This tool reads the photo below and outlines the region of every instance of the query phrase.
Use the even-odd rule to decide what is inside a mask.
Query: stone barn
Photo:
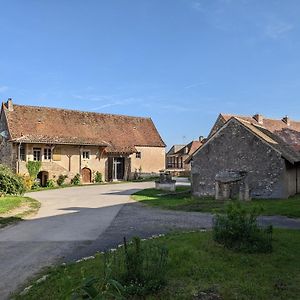
[[[286,198],[300,192],[300,122],[292,121],[287,117],[280,120],[264,119],[260,114],[253,117],[247,117],[220,115],[204,145],[191,157],[192,163],[191,179],[193,196],[215,196],[218,188],[218,178],[222,178],[221,173],[235,172],[238,174],[247,174],[247,181],[245,198],[247,196],[247,189],[249,189],[249,198]],[[226,180],[220,181],[223,188]]]

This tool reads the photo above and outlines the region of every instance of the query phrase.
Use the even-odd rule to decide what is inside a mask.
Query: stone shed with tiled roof
[[[2,146],[0,152],[2,163],[8,164],[19,173],[26,173],[25,162],[29,160],[42,160],[42,170],[49,173],[48,178],[56,177],[62,173],[70,177],[77,173],[86,172],[86,177],[82,179],[92,181],[94,172],[101,172],[106,180],[117,179],[126,179],[132,177],[137,171],[140,175],[157,173],[164,168],[165,145],[151,118],[136,117],[53,108],[22,105],[13,104],[11,100],[2,104],[1,117]]]
[[[250,190],[250,196],[253,198],[286,198],[300,192],[300,122],[290,120],[287,116],[280,120],[264,118],[262,115],[246,116],[220,114],[209,135],[208,139],[200,149],[196,151],[192,157],[192,189],[194,195],[199,196],[215,195],[216,189],[216,176],[221,172],[246,172]]]

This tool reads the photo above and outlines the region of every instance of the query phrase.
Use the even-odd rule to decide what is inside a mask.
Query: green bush
[[[124,262],[125,266],[125,270],[121,277],[121,282],[124,286],[125,292],[129,295],[135,295],[143,297],[148,294],[154,293],[166,285],[166,271],[168,252],[166,247],[158,245],[150,245],[146,243],[141,243],[141,241],[138,237],[134,237],[131,245],[127,244],[125,239],[124,242],[125,258]]]
[[[98,170],[95,175],[95,178],[94,179],[96,183],[98,183],[102,182],[102,175]]]
[[[55,183],[54,180],[50,179],[49,179],[46,184],[47,187],[51,188],[55,187]]]
[[[79,185],[80,183],[80,175],[78,172],[71,180],[71,184],[75,185]]]
[[[26,189],[23,178],[20,176],[13,173],[9,168],[2,165],[0,165],[0,190],[1,194],[17,195],[21,195],[25,193]]]
[[[158,244],[141,243],[140,238],[134,238],[132,242],[128,243],[124,237],[124,247],[118,251],[106,252],[103,256],[104,273],[98,278],[93,277],[87,278],[84,275],[81,285],[72,292],[73,298],[78,299],[143,299],[148,295],[156,292],[166,285],[166,274],[168,253],[165,246]]]
[[[260,227],[257,222],[258,213],[258,209],[254,208],[249,212],[243,208],[240,203],[231,203],[226,208],[224,215],[218,214],[214,217],[213,228],[213,237],[215,241],[223,245],[227,248],[248,253],[264,253],[272,251],[272,226],[265,229]]]
[[[61,186],[63,185],[65,181],[68,176],[66,175],[61,175],[63,174],[59,175],[58,180],[57,178],[57,183],[60,187]]]
[[[36,179],[41,167],[41,161],[28,161],[26,165],[28,172],[31,178],[34,180]]]
[[[31,190],[39,189],[41,187],[40,182],[36,181],[34,181],[32,185]]]

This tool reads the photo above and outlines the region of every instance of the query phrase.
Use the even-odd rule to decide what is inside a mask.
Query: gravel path
[[[124,237],[129,239],[135,236],[138,236],[142,238],[147,238],[157,234],[181,230],[207,229],[211,229],[212,225],[212,214],[208,213],[187,212],[177,211],[163,210],[146,206],[140,203],[132,203],[124,205],[112,223],[104,233],[100,235],[97,239],[87,246],[72,253],[65,258],[68,261],[76,260],[80,258],[92,255],[98,251],[104,251],[111,248],[115,248],[118,244],[122,243]],[[263,216],[259,218],[259,223],[264,226],[271,225],[278,228],[296,229],[300,230],[300,219],[295,219],[279,216]]]

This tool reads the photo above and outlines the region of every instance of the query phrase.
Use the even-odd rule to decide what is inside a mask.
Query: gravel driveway
[[[0,230],[0,299],[7,299],[9,294],[44,267],[58,262],[74,260],[117,245],[121,242],[124,236],[128,238],[133,236],[148,237],[153,234],[164,233],[174,230],[188,229],[211,228],[212,218],[211,214],[169,211],[147,207],[130,199],[129,195],[141,189],[153,187],[153,183],[149,183],[127,183],[115,185],[90,186],[69,188],[32,193],[28,194],[42,203],[41,209],[35,217],[10,227]],[[282,217],[263,217],[259,220],[264,224],[272,224],[279,227],[300,229],[300,220],[295,220]]]

